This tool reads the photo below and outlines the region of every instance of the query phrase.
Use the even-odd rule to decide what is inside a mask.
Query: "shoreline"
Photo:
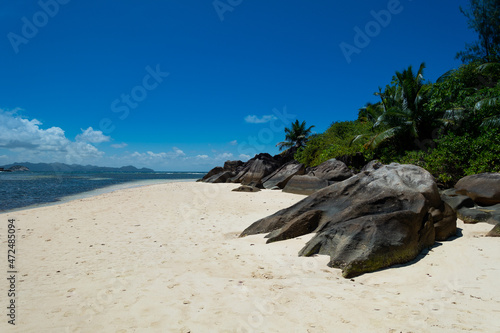
[[[0,214],[2,226],[9,219],[15,219],[18,244],[16,289],[18,289],[16,327],[8,325],[6,315],[0,324],[0,329],[16,332],[160,331],[179,332],[330,332],[332,327],[341,332],[408,332],[429,331],[450,332],[463,331],[488,332],[500,330],[500,287],[497,282],[500,277],[500,244],[497,239],[481,237],[492,227],[488,224],[466,225],[458,221],[463,235],[453,240],[436,244],[426,255],[411,263],[362,275],[353,279],[343,279],[341,270],[328,267],[329,256],[298,257],[297,253],[313,235],[267,244],[263,234],[238,238],[239,233],[255,221],[302,200],[304,196],[268,190],[254,193],[230,192],[240,184],[211,184],[191,182],[174,182],[120,190],[64,203],[15,212]],[[7,293],[0,291],[0,306],[7,306]],[[1,246],[6,253],[7,239],[0,235]]]
[[[110,185],[92,190],[70,195],[67,195],[57,199],[56,201],[34,204],[17,208],[4,210],[0,210],[0,214],[8,213],[38,208],[55,205],[62,204],[76,200],[98,196],[102,194],[109,193],[126,189],[140,187],[144,187],[152,185],[162,184],[176,182],[196,182],[196,179],[150,179],[146,180],[135,180],[128,182],[112,185]]]

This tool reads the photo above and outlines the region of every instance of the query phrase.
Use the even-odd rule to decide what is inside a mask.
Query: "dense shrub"
[[[367,140],[359,140],[351,144],[351,141],[358,135],[368,133],[372,127],[372,123],[365,121],[356,120],[356,121],[335,122],[323,133],[312,136],[304,149],[299,150],[295,155],[295,159],[308,166],[316,166],[332,158],[336,158],[347,155],[354,155],[358,152],[362,152],[366,158],[370,158],[374,154],[370,151],[367,151],[363,145]]]
[[[428,151],[414,151],[408,152],[397,161],[403,163],[415,164],[424,168],[434,175],[438,182],[444,186],[452,186],[462,177],[469,175],[486,172],[500,172],[500,129],[491,129],[485,131],[480,135],[474,138],[470,134],[458,135],[451,133],[436,140],[436,148]]]

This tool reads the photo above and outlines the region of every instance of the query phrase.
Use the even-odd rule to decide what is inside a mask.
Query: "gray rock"
[[[475,205],[473,200],[469,197],[465,195],[458,194],[456,190],[457,189],[449,189],[442,192],[441,195],[442,200],[446,202],[450,207],[456,211],[457,210],[463,207],[470,208],[474,207]]]
[[[224,168],[220,167],[216,167],[211,170],[202,178],[201,177],[201,181],[205,181],[213,176],[221,173],[224,172]]]
[[[489,237],[500,237],[500,223],[496,225],[486,236]]]
[[[296,194],[309,195],[322,189],[329,186],[329,182],[327,180],[323,180],[313,176],[307,175],[296,175],[291,178],[283,189],[283,192],[292,193]]]
[[[224,163],[224,167],[216,167],[211,170],[202,178],[198,180],[204,182],[215,183],[228,182],[227,175],[230,175],[230,178],[233,178],[242,168],[244,164],[242,161],[227,161]],[[230,173],[224,173],[228,171]],[[219,177],[213,177],[217,175]]]
[[[376,160],[372,160],[362,168],[360,172],[369,171],[373,171],[378,169],[384,165],[380,161]]]
[[[303,175],[305,172],[305,166],[302,164],[295,161],[287,163],[279,168],[271,174],[262,179],[262,181],[264,188],[269,189],[276,187],[283,189],[291,178],[296,175]]]
[[[497,204],[492,206],[480,207],[478,205],[477,209],[490,214],[492,222],[488,222],[494,224],[500,222],[500,204]]]
[[[238,160],[234,161],[226,161],[224,164],[224,168],[223,166],[224,171],[228,171],[235,172],[239,171],[240,167],[244,165],[244,162],[240,161],[241,160]]]
[[[473,199],[475,203],[486,206],[487,205],[492,205],[500,203],[500,173],[484,173],[480,174],[465,177],[459,180],[455,186],[458,194],[466,195]]]
[[[261,191],[261,189],[251,186],[243,185],[239,187],[232,190],[232,191],[239,192],[257,192]]]
[[[240,183],[243,185],[248,185],[263,188],[262,179],[270,174],[280,167],[281,163],[270,155],[266,153],[257,155],[246,163],[244,165],[240,172],[236,176],[231,179],[231,182]]]
[[[314,176],[320,179],[330,181],[342,181],[351,177],[355,174],[348,168],[346,164],[342,162],[335,159],[331,159],[324,162],[318,166],[311,169],[311,171],[307,174],[310,176]]]
[[[212,176],[204,180],[204,182],[211,183],[225,183],[234,176],[234,173],[229,171],[226,171],[219,173]]]
[[[411,165],[390,164],[371,171],[364,171],[344,181],[336,183],[313,194],[292,206],[254,223],[242,232],[241,236],[263,233],[269,233],[270,242],[299,236],[309,232],[315,226],[316,234],[298,254],[302,256],[310,256],[316,254],[330,255],[329,266],[343,269],[343,277],[351,277],[396,264],[404,263],[413,259],[425,248],[434,244],[436,231],[433,220],[433,215],[442,225],[437,226],[442,236],[453,233],[453,215],[442,202],[434,179],[428,172],[421,168]]]
[[[320,220],[323,213],[321,210],[311,210],[304,213],[288,222],[281,228],[272,232],[265,237],[270,239],[265,243],[270,243],[278,241],[297,237],[306,234],[313,232],[318,226]]]
[[[485,212],[476,208],[471,208],[463,207],[457,210],[457,217],[463,221],[467,224],[473,224],[481,222],[486,222],[491,218],[491,214],[489,212]]]
[[[457,214],[454,209],[445,202],[443,202],[443,205],[437,209],[433,208],[430,212],[431,216],[432,216],[435,230],[435,241],[443,241],[457,234],[457,227],[456,222],[457,218]]]
[[[492,213],[490,220],[487,221],[487,223],[492,224],[500,223],[500,214],[497,213],[499,212],[494,212],[496,213]]]

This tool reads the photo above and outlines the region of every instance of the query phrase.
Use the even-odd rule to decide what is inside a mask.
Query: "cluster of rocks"
[[[200,181],[210,183],[241,183],[243,187],[236,191],[250,191],[249,187],[256,189],[266,189],[281,190],[291,193],[309,195],[336,182],[342,181],[355,175],[343,162],[333,159],[329,160],[318,166],[313,168],[307,168],[302,164],[294,160],[289,160],[279,155],[272,156],[266,153],[262,153],[257,155],[245,163],[241,161],[226,161],[223,167],[217,167],[209,171]]]
[[[309,195],[300,202],[254,223],[242,232],[240,236],[265,233],[269,243],[293,238],[310,233],[317,233],[298,254],[304,256],[323,254],[330,256],[329,266],[343,269],[343,277],[350,277],[413,260],[424,249],[430,247],[437,241],[443,241],[457,234],[457,215],[467,223],[488,222],[497,226],[487,235],[500,236],[500,174],[484,174],[466,177],[457,183],[456,188],[440,192],[432,175],[418,166],[397,164],[383,165],[376,161],[370,162],[356,174],[341,161],[333,159],[313,168],[308,168],[296,161],[266,154],[259,154],[247,162],[229,161],[222,167],[214,168],[201,181],[212,183],[230,182],[243,184],[237,191],[255,192],[264,189],[280,189],[286,192]]]
[[[486,235],[493,237],[500,237],[500,173],[484,173],[465,177],[458,181],[454,188],[446,190],[442,192],[442,197],[457,213],[458,217],[466,223],[476,223],[483,222],[491,224],[496,226]]]

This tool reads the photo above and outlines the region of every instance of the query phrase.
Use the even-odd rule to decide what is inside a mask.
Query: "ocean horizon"
[[[48,172],[24,171],[26,172],[0,172],[0,213],[32,208],[74,200],[126,188],[179,181],[194,181],[203,177],[206,172],[178,172],[172,171],[136,172]]]

